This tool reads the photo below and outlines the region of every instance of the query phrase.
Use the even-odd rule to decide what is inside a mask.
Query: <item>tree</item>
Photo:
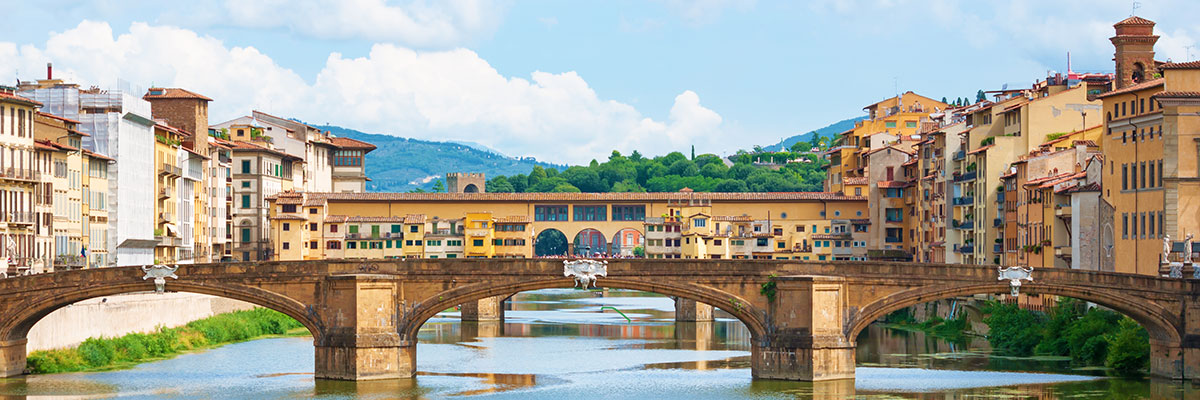
[[[723,163],[710,163],[703,166],[700,170],[700,175],[711,178],[725,178],[728,171],[728,168],[725,167]]]
[[[528,177],[527,182],[527,187],[536,187],[540,182],[544,180],[548,177],[546,172],[544,168],[539,165],[535,165],[531,171]]]
[[[634,162],[638,162],[642,160],[644,158],[642,154],[638,151],[634,150],[629,157],[630,160]]]
[[[645,257],[645,250],[643,246],[636,246],[632,251],[633,255],[636,257]]]
[[[671,175],[688,176],[696,176],[699,172],[699,170],[693,162],[685,159],[686,160],[680,160],[672,163],[668,169],[668,173]]]
[[[693,161],[697,167],[702,168],[710,164],[717,164],[724,165],[724,161],[719,157],[713,154],[703,154],[694,158]]]
[[[976,102],[980,102],[986,100],[986,96],[984,91],[980,89],[977,93],[976,96]]]
[[[446,191],[445,185],[441,179],[436,179],[438,180],[435,180],[432,188],[432,192],[437,193],[441,193]]]
[[[696,157],[695,152],[695,146],[693,145],[691,145],[691,159],[694,160],[695,160]]]
[[[631,180],[627,180],[613,184],[610,191],[619,193],[622,192],[644,192],[647,190],[635,181]]]
[[[506,177],[502,176],[498,176],[489,180],[486,185],[486,191],[490,193],[511,193],[515,191],[514,187]]]
[[[607,184],[600,178],[597,167],[586,167],[574,166],[569,168],[562,173],[562,177],[571,185],[585,192],[606,192],[609,188]]]
[[[743,181],[732,179],[727,179],[720,182],[714,189],[715,192],[747,192],[748,190],[747,185]]]
[[[946,97],[942,97],[941,100],[941,102],[946,104],[950,104],[947,100],[947,98]]]
[[[560,193],[568,192],[571,193],[578,193],[582,191],[580,189],[568,183],[562,183],[554,188],[551,192]]]

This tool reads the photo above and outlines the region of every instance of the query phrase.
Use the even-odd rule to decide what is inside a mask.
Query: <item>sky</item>
[[[154,0],[36,1],[0,0],[8,17],[0,29],[0,82],[45,78],[47,61],[54,64],[55,77],[86,87],[114,88],[119,78],[138,87],[182,87],[211,97],[210,123],[222,122],[257,110],[319,124],[333,124],[368,132],[423,139],[473,141],[513,156],[534,156],[543,161],[577,164],[607,157],[612,150],[657,155],[672,151],[729,154],[861,115],[864,106],[909,90],[933,98],[973,97],[976,90],[1027,87],[1051,71],[1066,72],[1068,51],[1075,72],[1112,72],[1112,24],[1134,13],[1157,22],[1157,59],[1183,61],[1197,58],[1200,2],[1192,0],[1132,1],[1080,0],[1047,1],[859,0],[765,1],[743,0],[650,0],[638,1],[494,0],[396,1],[374,0],[223,0],[184,2]]]

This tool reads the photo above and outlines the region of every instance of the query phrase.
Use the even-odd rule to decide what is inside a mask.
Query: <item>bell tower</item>
[[[1132,16],[1113,25],[1117,34],[1109,39],[1115,47],[1114,57],[1116,78],[1114,90],[1137,84],[1152,79],[1152,75],[1157,71],[1156,64],[1154,60],[1154,45],[1160,37],[1153,34],[1154,22],[1137,16]]]

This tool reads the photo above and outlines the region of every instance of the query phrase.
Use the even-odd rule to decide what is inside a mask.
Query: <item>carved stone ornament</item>
[[[1168,265],[1170,269],[1168,275],[1169,278],[1179,278],[1179,279],[1183,278],[1183,263],[1179,262],[1169,262]]]
[[[588,289],[589,285],[594,288],[598,277],[607,276],[607,261],[585,260],[567,260],[562,262],[564,263],[564,276],[569,276],[574,277],[576,284],[576,288],[582,285],[582,289]]]
[[[178,268],[178,266],[172,267],[164,265],[154,265],[152,266],[143,266],[142,269],[145,274],[142,280],[154,279],[156,293],[161,294],[165,292],[165,278],[179,279],[175,272]]]
[[[998,268],[999,275],[998,280],[1002,281],[1009,280],[1011,291],[1011,295],[1015,297],[1019,295],[1019,289],[1021,285],[1021,280],[1033,281],[1031,274],[1034,268],[1011,267],[1006,268]]]

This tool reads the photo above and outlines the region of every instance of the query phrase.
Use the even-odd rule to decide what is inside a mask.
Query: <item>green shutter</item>
[[[359,231],[359,226],[357,225],[349,225],[349,233],[358,233]]]

